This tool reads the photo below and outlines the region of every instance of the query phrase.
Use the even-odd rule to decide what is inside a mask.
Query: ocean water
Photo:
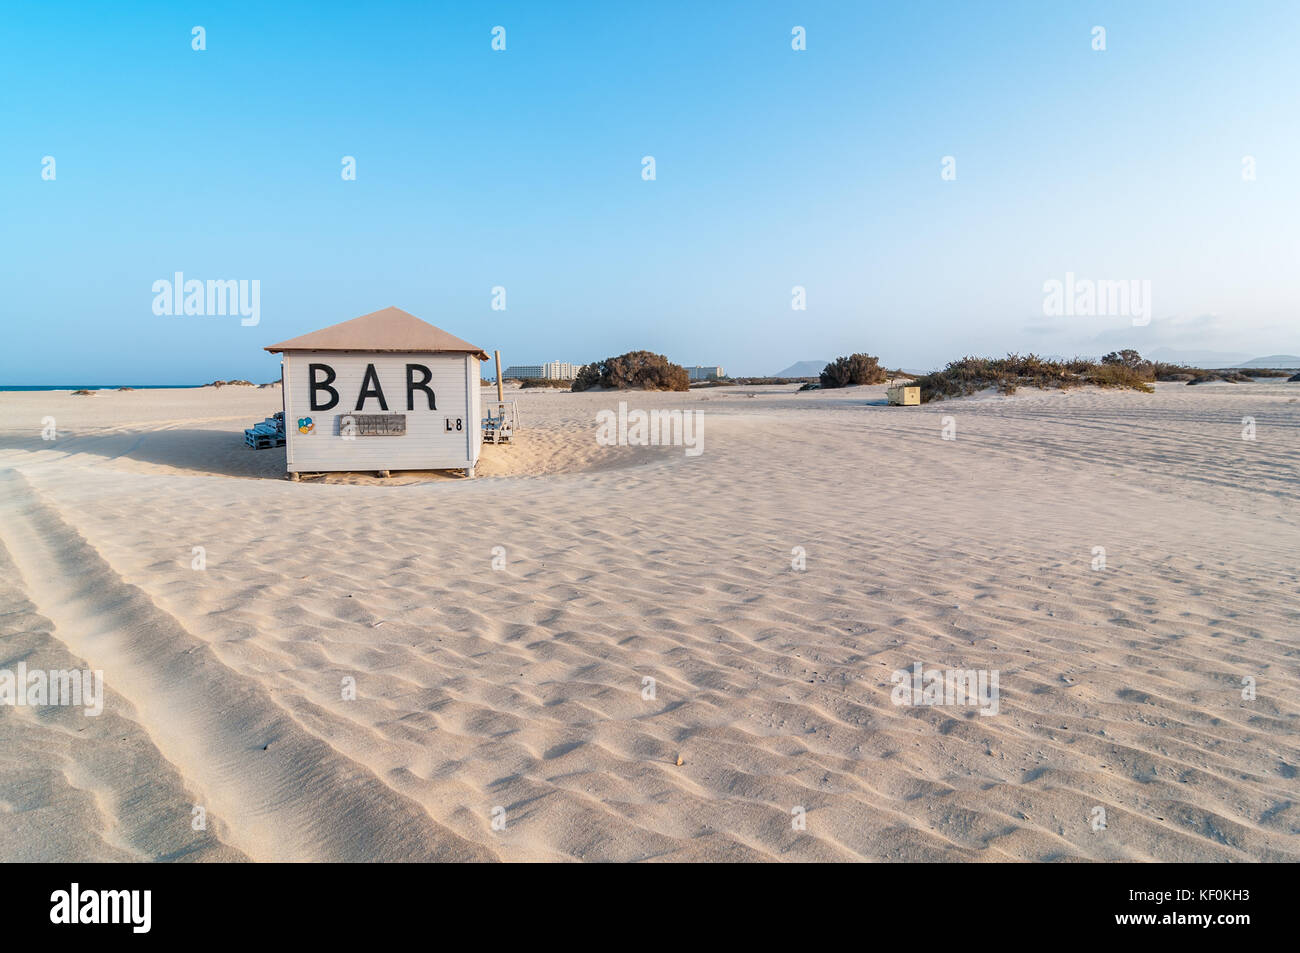
[[[114,390],[122,386],[129,386],[136,390],[155,389],[174,389],[197,388],[205,385],[187,384],[147,385],[99,385],[79,384],[77,385],[0,385],[0,392],[7,391],[27,391],[98,390]]]

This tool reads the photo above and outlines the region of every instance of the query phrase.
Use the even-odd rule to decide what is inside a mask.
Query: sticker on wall
[[[308,434],[314,431],[314,423],[312,417],[300,417],[297,421],[299,432],[303,434]]]

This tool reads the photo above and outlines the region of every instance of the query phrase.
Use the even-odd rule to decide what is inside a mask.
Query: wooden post
[[[500,357],[500,350],[494,349],[496,373],[496,381],[498,401],[503,401],[503,392],[502,377]]]

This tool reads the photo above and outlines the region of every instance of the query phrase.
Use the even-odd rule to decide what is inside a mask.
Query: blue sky
[[[891,366],[930,367],[967,353],[1098,353],[1119,346],[1256,355],[1296,351],[1300,240],[1300,4],[1185,2],[537,4],[5,4],[0,19],[0,305],[7,345],[0,353],[0,383],[196,383],[218,378],[276,379],[279,362],[264,345],[394,304],[517,363],[591,360],[642,347],[682,363],[720,363],[734,373],[772,373],[795,361],[866,350]],[[152,284],[180,270],[187,278],[260,280],[260,324],[248,328],[232,317],[154,315]],[[1043,283],[1066,276],[1151,281],[1152,322],[1140,328],[1125,316],[1045,317]],[[791,310],[793,286],[807,288],[807,311]],[[356,157],[356,181],[341,179],[342,156]],[[793,26],[806,27],[807,50],[791,50]],[[491,310],[493,286],[506,287],[507,310]],[[941,180],[942,157],[955,156],[957,179]],[[495,25],[506,27],[506,51],[490,49]],[[1106,27],[1106,51],[1092,50],[1093,26]],[[206,51],[191,49],[193,26],[206,28]],[[655,156],[657,179],[641,179],[644,155]],[[1242,181],[1242,156],[1255,158],[1256,180]],[[41,178],[43,157],[55,157],[56,179]]]

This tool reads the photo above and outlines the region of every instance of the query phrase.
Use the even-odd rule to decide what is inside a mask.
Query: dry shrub
[[[685,368],[669,361],[665,356],[644,350],[639,350],[586,365],[579,372],[570,389],[576,392],[598,387],[609,389],[627,389],[685,391],[689,390],[689,376]]]
[[[1125,364],[1115,363],[1099,365],[1086,375],[1089,382],[1101,387],[1129,388],[1149,393],[1154,391],[1150,368],[1132,367]]]
[[[827,364],[820,375],[821,388],[837,388],[849,386],[877,384],[886,382],[887,372],[879,366],[878,358],[864,353],[856,353],[846,357],[842,356]]]
[[[1146,374],[1153,375],[1155,366],[1149,361],[1142,358],[1138,351],[1131,349],[1125,349],[1120,351],[1114,351],[1102,357],[1100,363],[1106,366],[1117,366],[1126,368],[1130,370]]]
[[[1286,377],[1286,372],[1274,369],[1209,369],[1155,362],[1153,366],[1155,379],[1164,382],[1185,382],[1189,384],[1201,384],[1215,381],[1236,382],[1248,382],[1257,378],[1269,378]]]
[[[1153,371],[1155,379],[1162,382],[1191,382],[1198,374],[1205,373],[1199,369],[1185,366],[1157,361],[1153,363]]]
[[[916,379],[913,383],[921,387],[921,399],[923,403],[946,398],[966,396],[991,387],[1003,394],[1014,394],[1019,387],[1056,388],[1062,389],[1091,384],[1106,387],[1124,387],[1146,392],[1153,391],[1151,365],[1134,352],[1119,352],[1107,357],[1115,360],[1102,363],[1078,357],[1067,361],[1048,360],[1032,354],[1022,356],[1014,353],[999,359],[968,357],[949,363],[944,369]]]

